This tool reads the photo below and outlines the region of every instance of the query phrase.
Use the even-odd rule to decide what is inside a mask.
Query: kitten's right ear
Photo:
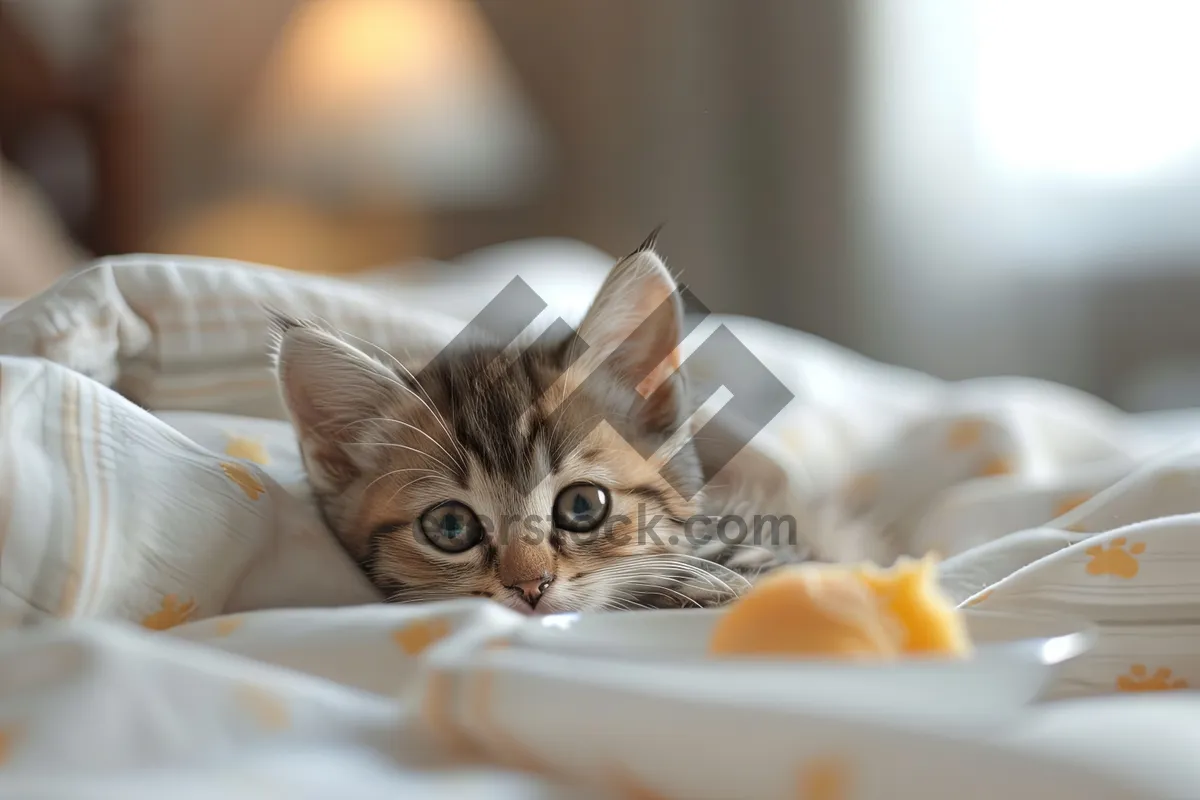
[[[585,377],[602,368],[612,380],[638,390],[649,401],[641,408],[638,423],[656,429],[665,429],[679,422],[685,409],[685,399],[679,371],[684,310],[677,286],[655,248],[656,230],[637,250],[617,263],[606,278],[580,326],[579,335],[588,346],[575,368]]]
[[[350,447],[365,434],[362,422],[380,416],[387,402],[403,385],[401,377],[376,359],[321,327],[269,310],[276,373],[285,404],[296,429],[302,453],[311,478],[319,489],[334,490],[345,486],[367,468],[372,448]]]

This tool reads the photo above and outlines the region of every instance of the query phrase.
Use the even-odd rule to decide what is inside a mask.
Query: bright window
[[[977,130],[987,162],[1013,179],[1059,178],[1077,182],[1156,182],[1193,166],[1200,152],[1200,4],[1193,0],[978,0],[976,4],[977,81],[975,97]]]

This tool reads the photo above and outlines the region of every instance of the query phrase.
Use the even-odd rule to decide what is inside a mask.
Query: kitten
[[[706,533],[699,517],[704,511],[703,470],[690,438],[692,409],[679,359],[684,310],[675,284],[650,240],[613,267],[575,335],[509,350],[484,342],[458,347],[415,373],[390,356],[377,359],[332,331],[274,314],[277,372],[315,497],[330,529],[390,602],[412,602],[480,595],[526,614],[581,610],[712,606],[727,602],[750,585],[748,579],[771,564],[771,556],[742,545],[726,545]]]

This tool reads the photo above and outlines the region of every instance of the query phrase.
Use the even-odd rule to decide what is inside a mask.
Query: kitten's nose
[[[553,581],[553,576],[530,580],[516,583],[509,587],[514,590],[520,592],[531,607],[536,607],[537,603]]]

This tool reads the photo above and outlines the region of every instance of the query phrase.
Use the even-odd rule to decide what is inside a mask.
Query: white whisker
[[[364,494],[378,482],[392,476],[400,473],[413,472],[422,472],[429,476],[443,477],[434,471],[423,468],[402,468],[387,472],[379,476],[370,482],[363,490]]]
[[[642,593],[659,593],[676,598],[682,602],[689,603],[698,608],[704,607],[699,602],[676,590],[667,587],[649,583],[630,581],[626,581],[622,584],[626,587],[641,588],[645,591]]]
[[[398,419],[386,417],[372,417],[358,420],[342,427],[339,433],[352,426],[374,422],[381,422],[398,425],[415,431],[425,437],[432,443],[457,465],[465,471],[466,465],[460,461],[458,456],[449,452],[433,437],[427,432],[416,426]]]
[[[407,392],[420,402],[440,426],[462,456],[466,455],[458,444],[441,414],[435,409],[432,400],[408,367],[387,350],[350,333],[334,328],[338,333],[361,343],[390,360],[394,366],[407,376],[412,386],[398,380],[393,381],[397,387]],[[413,387],[420,390],[420,395]]]
[[[421,455],[435,462],[448,471],[453,470],[449,465],[429,452],[403,444],[384,442],[352,442],[347,444],[358,446],[367,446],[391,448],[404,449]]]
[[[399,495],[408,488],[413,485],[424,480],[437,479],[441,477],[436,475],[427,475],[416,478],[395,490],[386,503],[390,503]]]
[[[750,583],[746,578],[730,568],[698,557],[681,554],[661,554],[629,557],[614,565],[597,571],[594,575],[613,580],[623,580],[628,577],[646,577],[671,578],[671,571],[683,573],[683,577],[699,579],[721,591],[737,594],[736,590],[726,581],[714,574],[712,570],[720,570],[749,587]],[[707,569],[685,562],[688,557],[705,565]]]

